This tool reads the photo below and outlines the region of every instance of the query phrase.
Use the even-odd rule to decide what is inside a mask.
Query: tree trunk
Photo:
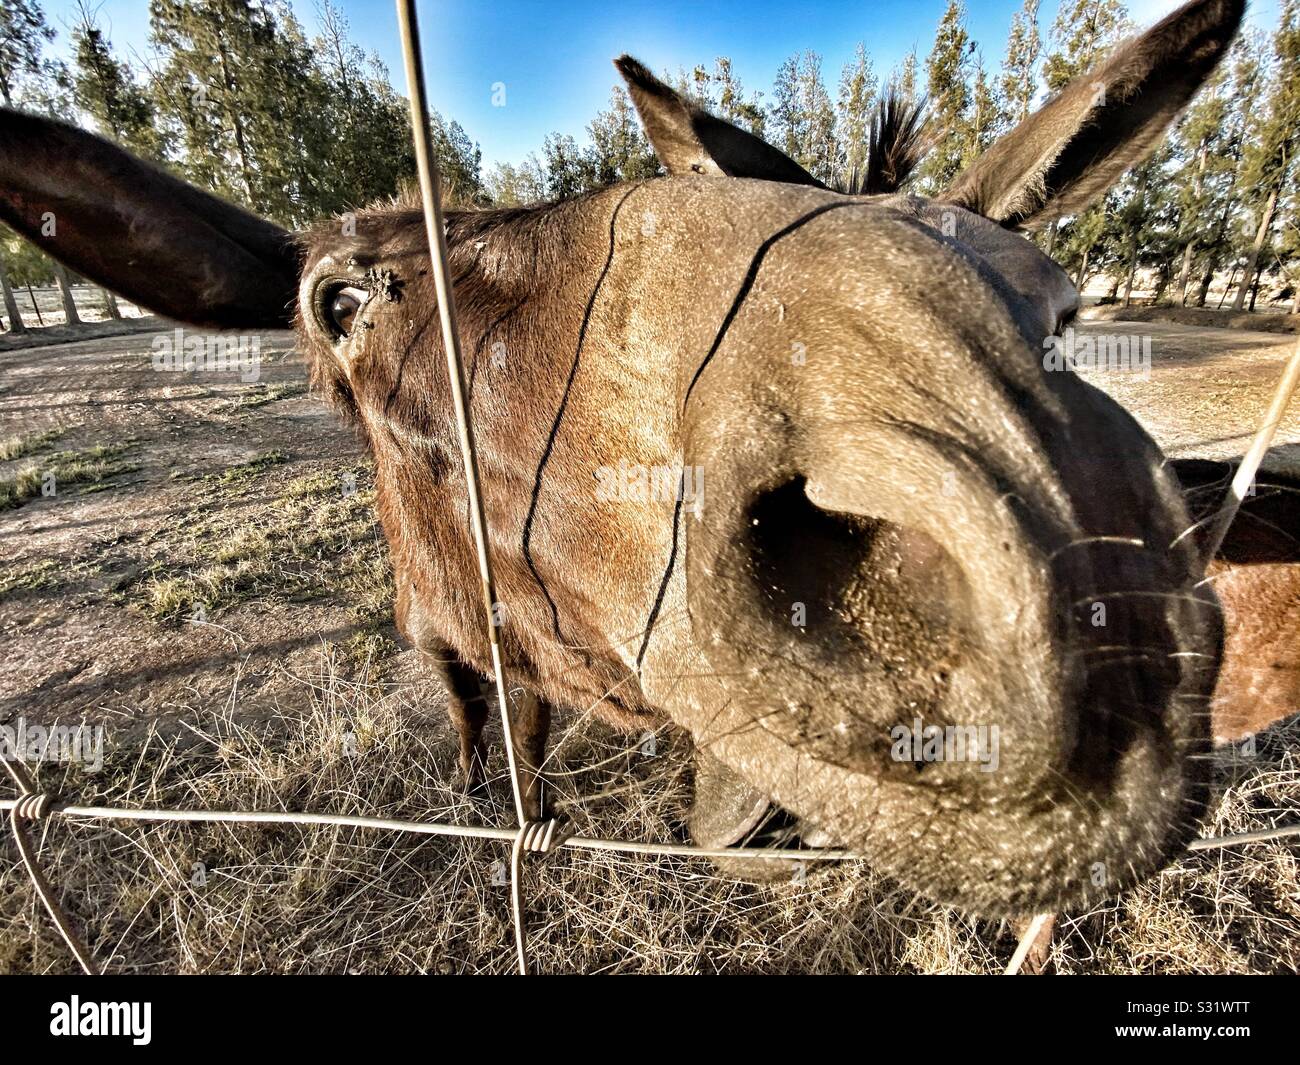
[[[1225,238],[1234,201],[1231,197],[1225,204],[1213,237],[1207,244],[1208,259],[1206,269],[1200,285],[1196,306],[1204,307],[1208,300],[1209,291],[1215,274],[1219,268]]]
[[[28,282],[26,286],[33,309],[37,317],[39,325],[43,328],[45,324],[39,305],[31,286]]]
[[[1217,309],[1222,309],[1223,305],[1226,300],[1228,292],[1231,291],[1233,285],[1236,278],[1238,266],[1234,263],[1223,292],[1217,305]]]
[[[1179,306],[1186,306],[1187,291],[1196,243],[1195,234],[1184,245],[1181,267],[1178,282],[1179,295],[1178,300]],[[1193,184],[1193,204],[1199,204],[1203,182],[1203,178],[1207,163],[1208,144],[1203,138],[1198,156],[1198,165]]]
[[[1140,227],[1139,217],[1133,219],[1129,245],[1129,251],[1124,294],[1122,305],[1126,308],[1131,305],[1133,286],[1138,262]],[[1138,211],[1145,213],[1145,201],[1147,186],[1149,178],[1149,170],[1143,169],[1141,173],[1136,194]]]
[[[1237,293],[1233,306],[1233,310],[1242,310],[1245,303],[1246,292],[1251,287],[1258,269],[1258,265],[1261,251],[1272,225],[1278,197],[1278,187],[1272,189],[1259,223],[1243,276],[1242,284]]]
[[[1159,305],[1170,284],[1171,278],[1167,266],[1162,268],[1157,280],[1157,284],[1152,296],[1151,303],[1152,306]]]
[[[1187,291],[1190,279],[1191,266],[1194,256],[1195,240],[1189,240],[1184,246],[1181,265],[1178,280],[1178,304],[1185,307],[1187,302]]]
[[[1081,295],[1086,278],[1091,249],[1091,246],[1085,248],[1078,273],[1075,280],[1075,286]]]
[[[225,90],[224,96],[225,102],[224,110],[231,123],[246,194],[251,203],[255,198],[254,187],[245,136],[243,119],[232,107],[231,102],[235,97],[235,86],[230,71],[228,57],[224,47],[219,45],[218,52],[222,74],[222,83]]]
[[[80,325],[81,321],[78,314],[73,296],[70,277],[66,268],[56,262],[55,267],[55,273],[61,296],[67,325]]]
[[[10,333],[20,334],[27,332],[25,324],[22,320],[12,289],[2,262],[0,262],[0,290],[2,290],[4,306]]]
[[[1219,262],[1215,256],[1211,255],[1208,261],[1200,283],[1195,306],[1204,307],[1207,301],[1210,287]]]
[[[1294,292],[1291,313],[1296,315],[1300,315],[1300,282],[1297,282],[1294,286],[1295,290]]]
[[[103,291],[106,313],[110,319],[120,320],[122,316],[115,297],[111,291],[104,289]]]

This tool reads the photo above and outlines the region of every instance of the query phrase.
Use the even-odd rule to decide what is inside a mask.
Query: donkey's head
[[[628,59],[619,63],[669,177],[536,209],[454,214],[448,225],[508,660],[524,682],[573,707],[598,703],[625,723],[660,709],[784,807],[928,894],[985,912],[1028,910],[1113,890],[1153,871],[1184,843],[1202,799],[1197,760],[1222,640],[1216,604],[1199,580],[1181,497],[1152,441],[1120,407],[1069,373],[1044,369],[1044,339],[1074,312],[1079,298],[1063,272],[1012,229],[1078,210],[1147,154],[1227,49],[1243,11],[1239,0],[1195,0],[997,142],[941,199],[843,195],[825,189],[775,149],[686,103]],[[422,219],[403,205],[379,206],[294,239],[72,127],[9,112],[0,117],[0,217],[84,274],[159,312],[199,325],[248,329],[296,324],[318,383],[361,428],[372,450],[407,633],[449,641],[468,661],[490,669]]]

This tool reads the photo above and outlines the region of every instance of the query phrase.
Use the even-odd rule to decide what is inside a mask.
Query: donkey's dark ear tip
[[[1247,6],[1246,0],[1190,0],[1171,13],[1158,25],[1188,24],[1209,25],[1222,28],[1230,34],[1235,33],[1244,17]]]
[[[662,83],[641,63],[633,57],[627,54],[623,54],[614,60],[614,64],[625,80],[632,86],[649,91],[658,91],[663,88]]]

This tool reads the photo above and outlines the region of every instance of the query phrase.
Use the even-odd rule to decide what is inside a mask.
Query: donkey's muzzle
[[[984,912],[1024,911],[1115,890],[1164,862],[1185,842],[1202,796],[1202,763],[1191,757],[1205,746],[1204,700],[1212,689],[1218,652],[1218,614],[1212,596],[1189,588],[1173,561],[1136,544],[1059,541],[1044,549],[1024,538],[993,539],[986,550],[992,561],[959,554],[935,527],[817,506],[818,484],[796,475],[752,496],[730,537],[697,537],[691,573],[710,576],[688,589],[692,627],[744,724],[786,752],[781,765],[768,758],[748,763],[782,803],[845,845],[865,848],[884,869],[933,896]]]
[[[1069,373],[1046,372],[1029,330],[967,261],[910,226],[885,221],[872,252],[890,267],[847,295],[839,292],[736,318],[726,347],[697,379],[683,428],[683,454],[708,477],[707,503],[679,526],[689,644],[654,645],[645,660],[647,689],[720,758],[787,809],[919,891],[977,912],[1030,911],[1112,893],[1160,868],[1188,838],[1203,797],[1204,710],[1217,672],[1221,635],[1217,606],[1182,532],[1188,521],[1179,491],[1150,437],[1117,404]],[[941,270],[953,293],[964,292],[978,316],[935,305],[930,277]],[[792,341],[807,359],[791,362]]]
[[[865,848],[884,869],[933,896],[984,912],[1023,911],[1110,892],[1155,869],[1183,845],[1202,797],[1205,701],[1214,683],[1221,637],[1217,605],[1185,555],[1164,550],[1182,519],[1176,513],[1148,521],[1148,536],[1113,535],[1033,503],[979,463],[952,464],[938,447],[915,469],[845,464],[775,469],[754,487],[729,490],[716,473],[704,521],[684,524],[690,630],[722,692],[729,711],[715,723],[728,734],[714,749],[724,758],[729,744],[751,780],[844,845]],[[1138,507],[1138,487],[1113,491],[1117,510]],[[1161,474],[1148,464],[1141,474],[1148,489]]]

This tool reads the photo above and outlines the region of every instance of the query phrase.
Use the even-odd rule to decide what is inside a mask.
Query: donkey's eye
[[[356,317],[368,297],[368,293],[364,290],[353,286],[340,285],[330,287],[325,290],[322,302],[322,321],[335,336],[340,338],[349,336],[353,329]]]

